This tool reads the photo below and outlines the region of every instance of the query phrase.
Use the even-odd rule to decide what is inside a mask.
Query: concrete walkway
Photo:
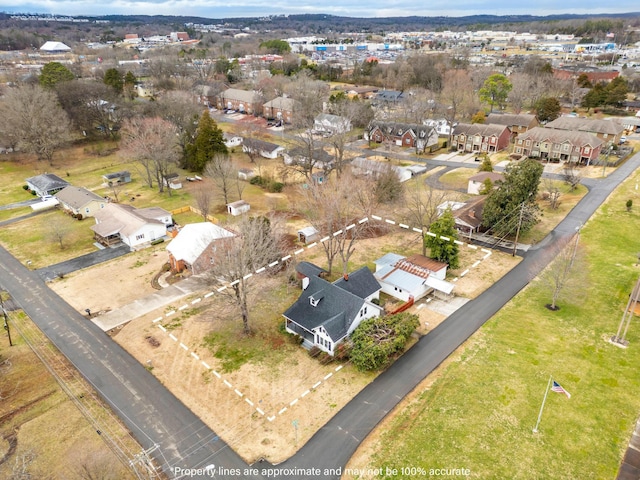
[[[104,331],[108,331],[124,324],[134,319],[166,306],[196,292],[203,291],[207,286],[205,280],[199,277],[192,276],[175,284],[155,293],[150,294],[131,303],[118,308],[98,317],[92,318],[93,322]]]

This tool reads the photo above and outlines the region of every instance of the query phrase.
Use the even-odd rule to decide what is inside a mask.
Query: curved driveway
[[[120,416],[146,449],[157,443],[161,446],[153,455],[169,474],[169,467],[197,468],[212,464],[237,471],[240,475],[218,473],[215,478],[262,478],[263,469],[320,469],[315,471],[305,470],[271,470],[267,476],[286,479],[313,478],[336,479],[360,443],[399,401],[524,287],[552,257],[558,239],[573,235],[578,227],[585,223],[616,186],[640,165],[640,153],[630,159],[607,178],[593,183],[588,194],[548,236],[525,254],[523,261],[504,277],[476,299],[467,303],[422,339],[386,371],[380,375],[327,423],[295,456],[274,468],[266,463],[254,465],[261,474],[253,476],[245,473],[246,464],[199,419],[157,381],[148,371],[93,324],[85,319],[45,285],[37,274],[26,269],[5,250],[0,248],[0,286],[5,289],[62,352],[66,355]],[[212,478],[210,474],[203,473],[189,478]]]

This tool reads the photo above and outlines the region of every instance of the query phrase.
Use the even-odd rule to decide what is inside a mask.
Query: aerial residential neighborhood
[[[237,15],[221,20],[163,9],[140,14],[132,12],[88,15],[8,11],[0,13],[0,305],[5,327],[0,344],[0,478],[90,479],[264,478],[341,479],[493,478],[498,479],[639,478],[640,392],[638,387],[640,288],[638,229],[640,225],[640,24],[636,14],[416,16],[372,17],[299,14]]]

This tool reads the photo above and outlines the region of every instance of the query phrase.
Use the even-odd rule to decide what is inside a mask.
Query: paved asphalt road
[[[124,255],[131,251],[130,247],[124,244],[118,247],[101,249],[60,263],[41,268],[36,271],[41,277],[46,282],[52,281],[60,276],[104,262]]]
[[[161,455],[155,456],[167,472],[170,467],[196,468],[211,464],[229,469],[243,469],[247,466],[234,452],[170,393],[141,365],[94,325],[86,320],[46,286],[37,274],[26,269],[6,251],[0,248],[0,286],[5,289],[62,352],[68,357],[120,416],[145,448],[159,443]],[[270,478],[293,479],[307,478],[338,479],[342,470],[360,443],[397,403],[529,282],[552,257],[559,239],[573,235],[578,227],[586,221],[617,185],[640,165],[640,153],[628,161],[607,178],[592,185],[590,192],[552,233],[525,254],[524,261],[475,300],[469,302],[422,339],[391,367],[361,392],[317,433],[294,457],[275,467],[265,464],[254,465],[259,469],[270,469]],[[320,469],[317,475],[308,472],[275,471],[279,469],[294,468]],[[219,474],[215,478],[259,478],[263,476]],[[299,422],[304,423],[304,416],[313,413],[301,411]],[[212,478],[207,473],[191,478]],[[335,469],[328,473],[323,469]]]

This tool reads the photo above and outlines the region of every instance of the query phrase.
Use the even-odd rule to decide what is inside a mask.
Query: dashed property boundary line
[[[293,407],[301,400],[329,380],[336,373],[342,369],[343,365],[337,366],[334,371],[330,372],[278,411],[277,415],[271,415],[267,416],[265,411],[256,406],[254,402],[231,384],[227,379],[223,379],[221,374],[210,366],[193,351],[162,325],[157,323],[214,295],[214,291],[210,291],[190,302],[167,312],[162,316],[156,318],[151,322],[157,325],[159,329],[168,334],[169,338],[178,344],[180,348],[187,352],[207,370],[211,372],[241,399],[242,399],[260,415],[266,418],[269,422],[273,422],[277,417],[286,413],[289,408]],[[291,254],[284,256],[280,259],[258,269],[253,273],[246,274],[243,279],[249,278],[255,274],[260,274],[268,268],[272,268],[281,262],[285,262],[290,259],[323,243],[330,239],[356,227],[355,221],[343,230],[339,230],[330,235],[324,237],[318,241],[296,250]],[[375,215],[371,215],[372,219],[392,225],[396,225],[401,228],[422,234],[424,230]],[[451,281],[456,283],[460,277],[464,277],[472,269],[491,256],[492,252],[484,248],[479,249],[486,254],[458,276]],[[478,246],[469,244],[440,235],[441,240],[452,241],[460,246],[465,245],[474,250],[479,250]],[[215,290],[219,293],[236,284],[241,280],[235,280],[228,285],[224,285]],[[437,239],[437,234],[427,230],[426,234]],[[356,223],[361,224],[368,222],[370,218],[366,217]],[[418,308],[422,308],[425,304],[421,304]],[[427,303],[432,299],[427,299]]]

